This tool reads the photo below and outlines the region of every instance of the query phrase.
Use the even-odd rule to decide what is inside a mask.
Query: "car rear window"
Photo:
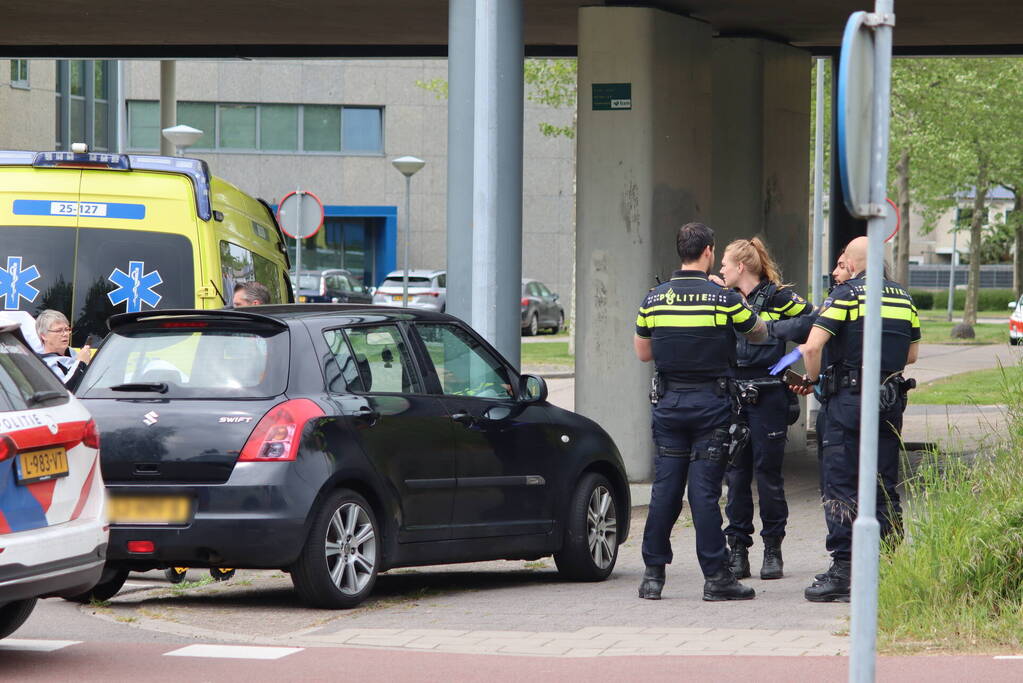
[[[67,393],[63,385],[52,372],[28,349],[12,333],[0,333],[0,411],[18,411],[67,401]],[[60,392],[62,397],[41,400],[41,392]]]
[[[78,393],[83,398],[127,397],[141,394],[170,398],[216,399],[230,398],[255,398],[275,396],[284,392],[287,382],[289,347],[287,333],[276,328],[258,329],[157,329],[117,330],[108,337],[84,378]]]
[[[427,277],[415,277],[411,276],[408,278],[409,286],[415,286],[420,287],[429,286],[431,282],[431,278]],[[381,287],[395,287],[399,288],[403,286],[404,279],[400,277],[398,278],[388,278],[382,283]]]
[[[299,288],[305,290],[320,290],[320,276],[318,275],[299,275]]]

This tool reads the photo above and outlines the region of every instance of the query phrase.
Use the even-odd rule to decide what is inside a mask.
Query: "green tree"
[[[528,59],[524,61],[524,79],[527,100],[558,109],[572,108],[573,112],[573,121],[571,125],[559,126],[544,121],[539,123],[540,132],[549,137],[564,136],[570,138],[575,138],[576,117],[574,113],[577,97],[577,60],[567,59]],[[416,80],[416,86],[435,94],[438,99],[448,99],[448,82],[444,79]]]
[[[1023,91],[1020,87],[1020,60],[1003,58],[899,59],[893,71],[892,94],[893,106],[891,147],[896,158],[894,180],[923,210],[928,225],[963,197],[972,196],[970,226],[970,267],[963,323],[970,328],[959,333],[972,337],[972,327],[976,322],[977,300],[989,191],[1008,176],[1019,162],[1020,144],[1014,129],[1016,113],[1023,104]],[[909,173],[909,160],[913,163],[912,184]]]

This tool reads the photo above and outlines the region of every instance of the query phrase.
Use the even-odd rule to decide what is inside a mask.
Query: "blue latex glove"
[[[783,356],[775,365],[773,365],[769,370],[769,374],[774,375],[780,374],[784,370],[795,363],[802,358],[802,352],[797,348]]]

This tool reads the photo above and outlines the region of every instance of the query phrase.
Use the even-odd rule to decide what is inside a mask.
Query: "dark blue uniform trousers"
[[[827,400],[822,440],[822,454],[823,505],[828,532],[826,547],[835,560],[851,561],[852,541],[852,526],[857,513],[860,430],[860,395],[843,388]],[[878,449],[878,483],[875,515],[879,521],[882,540],[893,533],[901,533],[901,507],[897,491],[902,413],[901,405],[893,409],[881,412],[879,419]]]
[[[645,564],[649,566],[670,564],[673,558],[670,533],[682,510],[684,491],[688,482],[688,493],[696,534],[696,549],[701,568],[705,576],[713,575],[726,566],[727,554],[719,502],[725,465],[705,458],[692,459],[692,455],[704,454],[713,444],[715,430],[728,427],[730,420],[730,404],[727,396],[720,396],[710,389],[669,390],[653,409],[653,436],[659,452],[655,459],[655,475],[643,540],[642,553]]]
[[[750,440],[735,457],[725,476],[728,487],[726,511],[729,523],[724,532],[727,536],[734,536],[745,546],[752,546],[754,508],[751,488],[752,480],[756,477],[762,526],[761,535],[765,537],[784,537],[788,513],[782,470],[788,424],[788,401],[783,386],[761,389],[757,404],[744,407],[750,431]]]

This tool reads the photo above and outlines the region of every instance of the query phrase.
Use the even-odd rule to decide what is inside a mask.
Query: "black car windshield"
[[[277,329],[253,330],[213,328],[192,329],[172,327],[168,329],[142,329],[114,332],[108,338],[83,379],[78,395],[84,398],[134,398],[147,395],[156,398],[190,398],[199,399],[254,398],[275,396],[284,392],[287,380],[289,348],[287,332]],[[169,321],[168,326],[183,324]]]
[[[408,280],[410,287],[422,287],[429,286],[431,281],[430,277],[410,276]],[[404,280],[402,277],[388,277],[381,285],[381,287],[402,287]]]

